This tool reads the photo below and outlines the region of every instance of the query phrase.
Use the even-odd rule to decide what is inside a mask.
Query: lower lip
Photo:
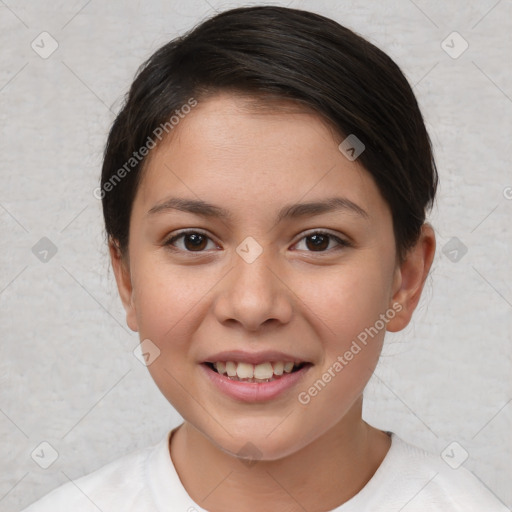
[[[285,373],[278,379],[268,382],[255,383],[232,380],[225,375],[221,375],[213,370],[205,364],[200,364],[200,366],[214,385],[221,391],[232,398],[245,402],[261,402],[271,400],[277,397],[297,384],[304,376],[312,365],[308,364],[296,371],[291,373]]]

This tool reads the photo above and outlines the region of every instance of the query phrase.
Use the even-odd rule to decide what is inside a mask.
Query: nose
[[[278,266],[272,263],[270,258],[266,256],[264,251],[257,259],[249,263],[239,256],[235,257],[234,266],[222,281],[222,285],[218,289],[218,295],[214,303],[214,314],[220,323],[233,326],[237,325],[248,331],[258,331],[272,326],[277,327],[290,321],[293,313],[293,293],[285,281],[283,271],[279,272]]]

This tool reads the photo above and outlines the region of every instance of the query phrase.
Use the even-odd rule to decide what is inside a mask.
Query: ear
[[[407,326],[418,303],[427,277],[434,259],[436,244],[434,231],[430,224],[426,223],[422,227],[418,242],[407,252],[404,263],[397,265],[395,272],[391,302],[392,307],[398,313],[387,323],[387,330],[391,332],[396,332],[402,330]]]
[[[123,256],[116,241],[111,239],[109,242],[109,251],[119,293],[123,306],[126,312],[126,318],[127,324],[131,330],[137,332],[138,328],[134,303],[134,292],[132,284],[128,259]]]

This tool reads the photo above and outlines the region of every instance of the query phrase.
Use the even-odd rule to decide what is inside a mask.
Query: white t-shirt
[[[332,512],[490,512],[510,512],[473,474],[463,467],[452,469],[442,459],[404,441],[390,432],[392,442],[390,448],[378,469],[361,491]],[[179,478],[169,453],[169,438],[176,429],[172,429],[157,445],[137,450],[106,465],[92,473],[60,486],[27,508],[23,512],[143,512],[207,512],[189,497]]]

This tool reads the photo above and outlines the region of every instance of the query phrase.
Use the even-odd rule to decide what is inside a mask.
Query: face
[[[158,387],[183,418],[223,451],[235,454],[249,441],[259,448],[263,459],[273,460],[295,452],[313,442],[348,418],[376,366],[386,330],[397,330],[408,322],[410,310],[400,294],[404,294],[403,268],[397,266],[391,213],[369,173],[355,161],[350,161],[337,149],[341,139],[315,114],[252,110],[243,98],[221,95],[199,103],[176,127],[172,139],[153,151],[134,201],[129,232],[129,264],[113,263],[129,326],[161,351],[148,368]],[[261,377],[257,382],[235,380],[254,371]],[[191,207],[194,200],[214,205],[211,209]],[[227,369],[238,372],[234,379],[218,372]],[[298,363],[290,373],[283,369],[283,363]],[[297,204],[322,203],[313,207]]]

